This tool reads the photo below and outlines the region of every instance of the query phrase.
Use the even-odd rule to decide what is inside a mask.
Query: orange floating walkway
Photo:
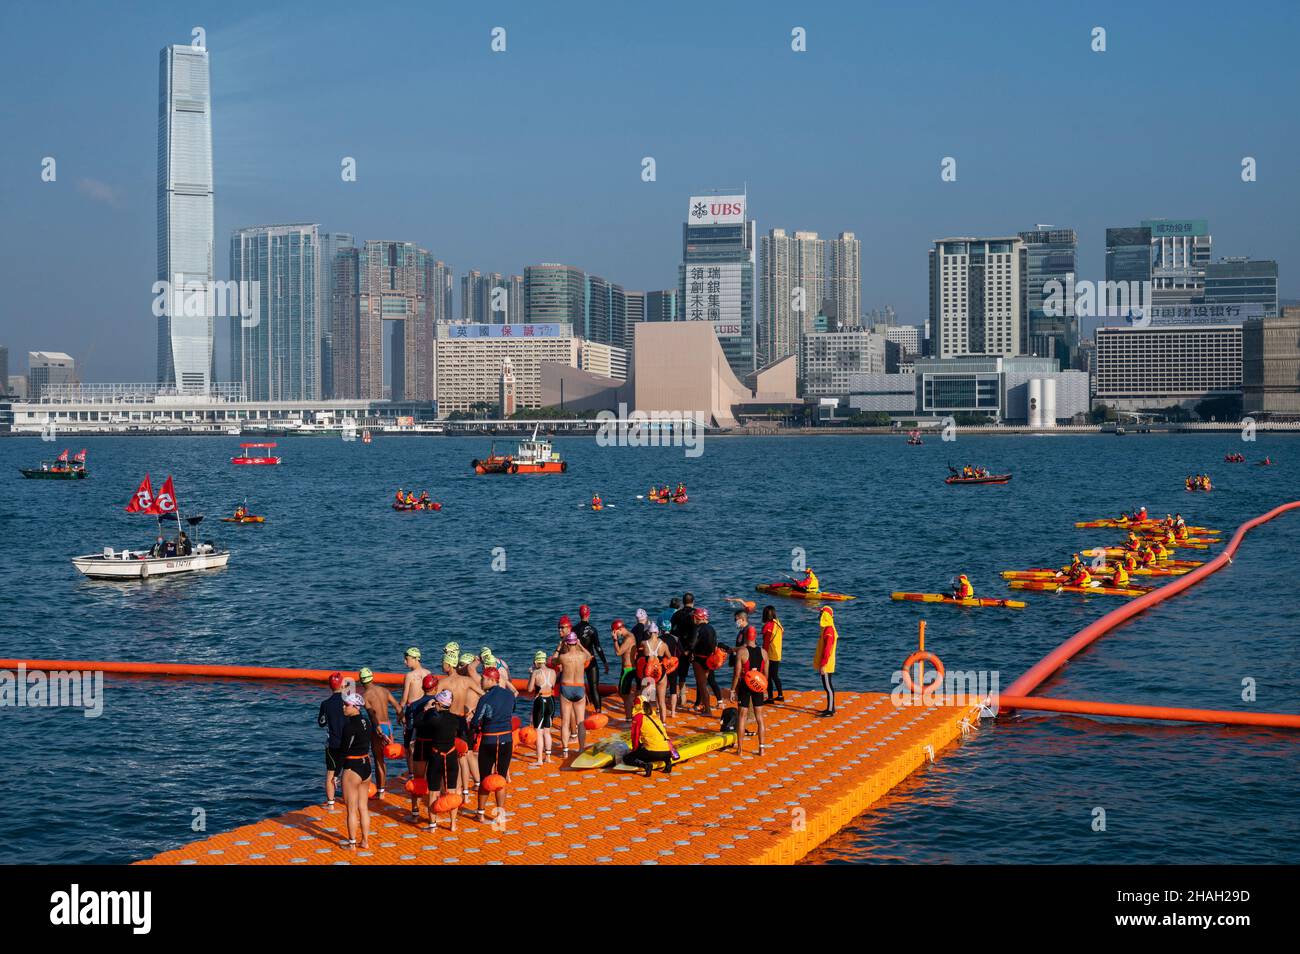
[[[571,864],[790,864],[800,860],[954,741],[977,721],[978,706],[896,707],[886,693],[838,693],[838,714],[829,720],[815,717],[825,701],[820,692],[787,693],[787,704],[765,707],[769,744],[764,757],[755,756],[756,738],[745,739],[747,754],[739,758],[731,749],[680,762],[669,777],[656,770],[651,777],[608,770],[560,770],[557,763],[536,767],[530,753],[515,752],[504,825],[477,821],[464,809],[452,834],[444,815],[438,830],[430,833],[407,820],[408,799],[393,793],[371,803],[371,833],[369,850],[341,848],[347,821],[341,798],[332,811],[318,804],[164,852],[142,864]],[[717,728],[717,721],[681,714],[669,727],[674,736]],[[588,736],[588,743],[621,729],[617,724]]]

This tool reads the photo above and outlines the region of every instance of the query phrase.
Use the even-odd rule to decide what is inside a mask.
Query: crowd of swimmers
[[[597,678],[617,664],[621,722],[630,732],[629,750],[622,760],[650,775],[654,767],[669,775],[678,756],[667,726],[688,708],[687,678],[693,674],[696,692],[689,711],[711,718],[715,704],[721,706],[722,730],[735,732],[734,754],[744,756],[746,739],[753,736],[757,757],[769,744],[763,706],[785,701],[780,672],[784,630],[774,606],[764,606],[758,626],[751,623],[752,602],[734,610],[735,642],[719,637],[708,612],[689,592],[673,598],[657,618],[638,608],[629,627],[621,618],[610,623],[609,655],[587,605],[578,607],[576,624],[568,615],[559,617],[554,647],[537,650],[522,685],[533,701],[527,725],[513,716],[519,694],[506,663],[485,645],[475,653],[448,642],[438,672],[425,667],[419,647],[407,648],[401,697],[376,681],[371,668],[361,668],[355,681],[337,672],[328,677],[331,695],[319,705],[318,724],[326,730],[326,807],[333,809],[340,785],[347,815],[345,847],[366,849],[369,838],[368,798],[383,797],[389,784],[388,760],[405,757],[409,771],[403,788],[409,797],[410,822],[435,830],[440,816],[447,815],[453,832],[461,809],[477,794],[471,815],[481,821],[496,818],[504,809],[515,743],[530,749],[537,766],[586,748],[586,730],[611,723]],[[838,639],[832,608],[822,606],[814,665],[827,696],[823,717],[835,716],[834,677]],[[729,664],[730,676],[724,689],[717,676]]]

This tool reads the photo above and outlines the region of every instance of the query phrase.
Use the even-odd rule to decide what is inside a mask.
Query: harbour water
[[[1073,523],[1145,504],[1154,515],[1181,509],[1190,523],[1231,530],[1300,491],[1300,436],[1263,434],[1249,445],[1230,435],[973,437],[909,448],[901,437],[708,438],[698,458],[672,448],[599,448],[590,437],[557,440],[569,473],[542,477],[474,477],[468,462],[486,453],[487,441],[467,438],[282,438],[282,467],[231,467],[239,438],[84,438],[53,445],[20,438],[0,441],[0,618],[0,657],[126,660],[400,670],[405,646],[489,645],[521,675],[534,650],[552,648],[555,618],[586,601],[601,632],[642,606],[655,613],[687,588],[726,625],[725,595],[757,598],[752,585],[787,574],[799,549],[827,588],[859,596],[835,609],[842,640],[837,688],[886,691],[926,618],[928,646],[951,668],[998,671],[1003,688],[1048,650],[1116,604],[1115,598],[1029,593],[1025,611],[891,603],[891,589],[939,591],[965,571],[981,595],[1008,595],[998,570],[1061,564],[1075,550],[1119,539],[1116,531],[1075,530]],[[1028,715],[985,726],[818,851],[810,862],[1300,862],[1299,778],[1294,733],[1203,726],[1131,725],[1054,715]],[[323,687],[108,678],[101,718],[66,709],[16,708],[4,711],[15,793],[0,802],[0,859],[17,862],[127,862],[194,839],[197,817],[213,833],[319,799],[322,743],[314,715]],[[1233,566],[1102,640],[1043,689],[1068,698],[1294,712],[1300,697],[1299,517],[1290,514],[1251,533]],[[121,509],[146,471],[157,486],[172,473],[184,514],[207,513],[199,537],[225,542],[235,553],[226,571],[140,583],[91,582],[76,576],[68,557],[110,546],[144,548],[154,539],[154,520]],[[788,687],[814,689],[815,610],[776,598],[787,633],[782,676]],[[65,446],[89,449],[90,480],[78,482],[22,481],[16,472]],[[946,467],[969,462],[1016,474],[1007,486],[945,487]],[[440,513],[396,513],[388,506],[399,484],[443,502]],[[689,504],[665,507],[636,499],[654,482],[689,485]],[[268,524],[239,527],[215,522],[243,501]],[[1184,475],[1211,473],[1213,493],[1185,493]],[[1273,467],[1222,463],[1223,454],[1238,450]],[[595,514],[585,505],[595,491],[611,506]],[[1243,680],[1253,680],[1257,701],[1242,701]]]

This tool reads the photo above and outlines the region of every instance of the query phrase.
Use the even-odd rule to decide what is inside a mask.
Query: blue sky
[[[853,230],[863,242],[863,308],[893,304],[906,322],[925,319],[928,244],[942,235],[1009,233],[1043,222],[1079,230],[1082,277],[1102,278],[1104,228],[1159,216],[1208,218],[1216,254],[1277,258],[1285,297],[1300,294],[1299,5],[1292,3],[809,3],[721,2],[461,4],[437,3],[5,3],[0,6],[0,279],[0,342],[11,348],[11,370],[23,370],[27,349],[65,350],[77,357],[86,380],[150,380],[154,370],[156,113],[158,49],[204,27],[212,60],[218,278],[225,277],[230,229],[244,225],[308,220],[364,238],[414,240],[456,267],[513,272],[543,260],[574,264],[636,289],[673,286],[688,195],[746,184],[759,229]],[[357,158],[358,181],[345,184],[338,173],[344,155]],[[1258,182],[1240,181],[1242,156],[1258,160]],[[43,156],[58,160],[58,181],[40,181]],[[940,160],[957,158],[957,182],[940,181]],[[507,52],[490,51],[490,30],[506,28]],[[794,26],[807,29],[807,53],[790,50]],[[642,157],[656,158],[657,182],[640,180]],[[1106,53],[1089,48],[1095,25],[1107,30]]]

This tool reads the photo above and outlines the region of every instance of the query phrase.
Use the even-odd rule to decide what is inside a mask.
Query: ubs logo
[[[739,215],[743,213],[743,207],[740,203],[724,202],[710,203],[696,202],[691,209],[691,218],[700,219],[707,217],[718,218],[716,217]]]

